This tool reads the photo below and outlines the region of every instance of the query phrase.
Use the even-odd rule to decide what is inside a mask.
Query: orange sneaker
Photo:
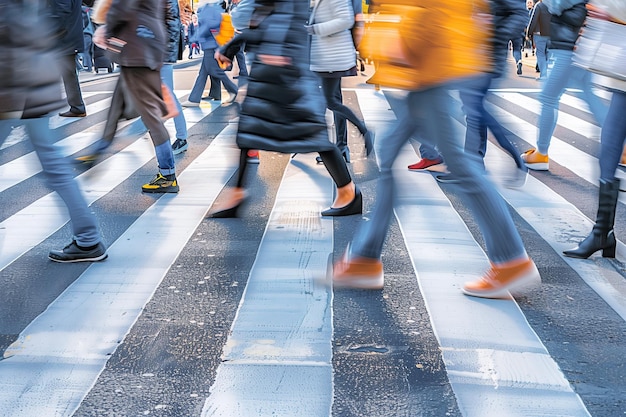
[[[333,270],[333,286],[337,288],[350,288],[378,290],[384,288],[384,279],[383,266],[382,262],[378,259],[359,257],[348,259],[347,253],[340,262],[335,263]]]
[[[549,158],[547,154],[545,155],[540,153],[535,149],[531,149],[521,154],[521,158],[529,169],[545,171],[549,170]]]
[[[529,258],[523,261],[515,261],[499,265],[492,264],[491,269],[479,280],[465,283],[461,291],[466,295],[485,298],[504,298],[509,295],[509,291],[541,280],[536,264]]]

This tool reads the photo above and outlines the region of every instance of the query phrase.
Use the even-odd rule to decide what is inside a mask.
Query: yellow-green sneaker
[[[536,170],[545,171],[549,170],[549,158],[547,154],[545,155],[540,153],[535,149],[531,149],[521,154],[521,158],[529,169]]]
[[[167,175],[163,175],[159,172],[152,181],[142,186],[142,191],[148,193],[177,193],[179,190],[179,188],[175,174]]]

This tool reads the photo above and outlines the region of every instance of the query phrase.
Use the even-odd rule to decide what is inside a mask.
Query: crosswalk
[[[318,212],[332,202],[333,185],[325,169],[310,155],[289,156],[264,152],[252,183],[252,199],[242,220],[205,220],[206,213],[236,172],[239,153],[234,143],[237,119],[234,107],[208,103],[184,110],[190,133],[190,151],[177,157],[180,194],[146,197],[127,183],[138,184],[156,168],[153,147],[139,120],[121,122],[120,130],[128,132],[106,159],[89,169],[77,167],[77,180],[100,220],[110,255],[106,261],[89,265],[57,265],[44,260],[48,249],[67,239],[68,212],[56,194],[33,186],[42,170],[22,131],[15,129],[0,150],[0,285],[0,416],[426,416],[614,416],[626,414],[624,347],[626,340],[626,248],[619,242],[617,259],[576,260],[559,255],[589,233],[595,208],[600,130],[574,90],[563,95],[558,126],[551,144],[551,172],[532,174],[523,189],[502,188],[500,180],[514,165],[509,156],[490,141],[485,161],[491,177],[510,206],[528,250],[542,273],[543,285],[506,300],[479,300],[460,294],[461,283],[478,278],[488,266],[477,229],[454,189],[437,183],[431,175],[405,169],[419,157],[408,143],[394,168],[399,187],[394,220],[383,257],[388,282],[382,292],[333,291],[326,281],[333,260],[341,255],[359,220],[322,218]],[[509,131],[521,151],[535,143],[539,92],[528,89],[494,89],[487,107]],[[50,127],[62,136],[57,144],[69,158],[95,142],[105,123],[100,120],[81,130],[72,126],[108,109],[110,92],[86,92],[88,118],[79,120],[52,117]],[[378,147],[395,119],[393,108],[398,92],[353,88],[344,90],[345,99],[377,131]],[[350,167],[365,196],[364,220],[375,199],[376,160],[357,156],[362,145],[353,130],[350,137],[353,161]],[[625,236],[626,230],[618,220],[616,236]],[[464,127],[459,120],[455,126],[462,136]],[[598,91],[607,102],[611,95]],[[175,91],[180,98],[189,91]]]

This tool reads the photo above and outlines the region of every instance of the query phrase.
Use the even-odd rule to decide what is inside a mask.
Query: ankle
[[[350,183],[342,187],[337,187],[337,196],[331,208],[337,208],[345,206],[354,200],[356,193],[356,188],[354,182],[351,181]]]

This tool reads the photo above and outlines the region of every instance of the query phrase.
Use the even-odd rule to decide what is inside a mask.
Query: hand
[[[313,35],[317,34],[315,32],[314,25],[306,25],[304,26],[308,34]]]
[[[220,50],[216,50],[214,54],[214,57],[220,67],[220,68],[224,69],[228,67],[228,66],[232,64],[232,60],[229,59],[225,56],[218,51]]]

